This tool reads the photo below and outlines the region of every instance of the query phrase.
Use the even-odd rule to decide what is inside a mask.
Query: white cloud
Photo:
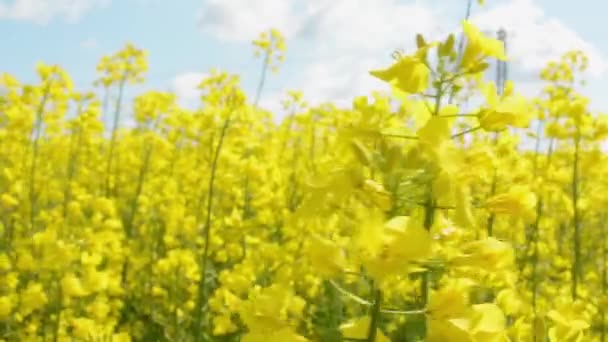
[[[366,49],[380,47],[389,42],[401,45],[403,37],[395,32],[430,32],[436,30],[434,17],[429,7],[416,3],[405,3],[399,0],[261,0],[254,1],[245,0],[207,0],[200,11],[200,24],[204,30],[224,40],[245,42],[250,40],[266,29],[273,27],[277,28],[289,38],[302,34],[310,34],[321,43],[329,45],[339,41],[341,47],[362,47]]]
[[[248,41],[256,37],[259,33],[272,27],[280,29],[285,34],[292,34],[300,18],[293,11],[292,6],[295,1],[289,0],[206,0],[200,13],[200,22],[203,29],[225,40],[238,41]]]
[[[396,0],[336,0],[319,10],[313,18],[309,20],[309,31],[317,44],[316,53],[330,58],[317,58],[303,68],[299,86],[304,92],[305,96],[313,103],[331,101],[341,106],[351,106],[353,96],[368,95],[374,90],[387,90],[386,84],[369,75],[369,70],[385,67],[389,65],[391,52],[398,48],[411,49],[415,46],[414,33],[424,33],[426,37],[436,36],[439,31],[439,15],[430,8],[418,3],[406,3]]]
[[[355,57],[348,56],[332,60],[320,60],[305,67],[303,71],[303,75],[298,81],[305,96],[313,105],[322,102],[330,101],[341,106],[351,106],[353,96],[368,95],[375,90],[388,90],[388,87],[381,81],[369,75],[369,70],[376,69],[385,65],[378,63],[378,59],[369,58],[365,59],[358,59]]]
[[[32,21],[41,24],[45,24],[57,17],[62,17],[69,22],[75,22],[79,20],[83,14],[95,8],[103,7],[109,4],[110,0],[15,0],[7,2],[0,2],[0,18],[27,21]]]
[[[551,17],[545,13],[544,9],[531,0],[513,0],[507,3],[495,6],[481,12],[471,20],[483,30],[490,30],[495,33],[500,27],[504,27],[507,31],[508,52],[514,64],[528,71],[538,71],[545,66],[548,61],[557,59],[564,53],[573,49],[583,50],[589,58],[589,75],[596,77],[603,75],[608,69],[608,61],[593,44],[582,37],[574,30],[566,25],[557,18]]]
[[[364,95],[375,89],[385,89],[383,84],[369,75],[368,70],[387,66],[391,62],[388,57],[393,50],[401,47],[407,51],[414,48],[414,35],[420,32],[429,40],[440,38],[449,32],[458,32],[462,13],[447,12],[447,7],[433,6],[429,1],[373,0],[208,0],[202,9],[201,24],[204,30],[219,39],[235,42],[248,42],[261,31],[271,27],[277,27],[285,33],[288,39],[288,60],[298,66],[295,73],[290,75],[289,88],[299,89],[303,91],[307,100],[313,103],[330,101],[349,106],[353,96]],[[608,68],[608,64],[597,48],[559,20],[550,16],[532,0],[511,0],[493,6],[475,7],[472,20],[484,31],[493,34],[502,26],[508,30],[508,49],[513,61],[510,65],[510,77],[514,77],[519,89],[529,95],[536,95],[540,89],[536,74],[549,61],[560,57],[562,53],[575,48],[584,50],[590,58],[590,75],[601,76]],[[270,99],[264,94],[262,101],[268,108]],[[290,46],[299,46],[300,50],[289,50]],[[278,101],[279,96],[273,96],[274,101]],[[287,69],[283,72],[293,72]]]
[[[323,49],[348,50],[355,52],[372,52],[376,54],[388,55],[393,48],[412,46],[414,42],[414,34],[423,33],[427,36],[436,35],[438,30],[438,18],[431,8],[417,3],[406,3],[396,0],[341,0],[336,1],[322,9],[311,22],[315,25],[315,38]]]
[[[197,89],[197,87],[201,82],[206,75],[205,73],[197,72],[185,72],[177,76],[172,80],[170,88],[178,97],[181,103],[188,104],[194,102],[200,94],[200,90]]]
[[[418,3],[405,3],[399,0],[263,0],[259,1],[239,0],[208,0],[202,9],[201,24],[204,30],[223,40],[245,42],[269,27],[278,27],[291,41],[300,38],[313,43],[313,48],[307,50],[302,54],[295,52],[289,55],[288,59],[305,63],[301,73],[294,75],[294,88],[303,90],[307,99],[314,103],[331,100],[349,104],[353,95],[367,95],[371,90],[383,86],[369,75],[368,70],[384,66],[389,63],[388,57],[392,51],[398,48],[411,48],[414,44],[414,34],[421,31],[426,35],[438,33],[438,16],[428,7]]]

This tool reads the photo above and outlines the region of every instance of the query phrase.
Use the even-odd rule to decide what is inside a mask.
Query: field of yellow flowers
[[[511,81],[499,87],[482,77],[492,62],[507,59],[502,42],[485,36],[467,20],[462,23],[466,44],[460,45],[454,35],[432,42],[418,34],[416,52],[394,54],[394,62],[369,73],[391,85],[393,93],[354,98],[351,109],[327,104],[310,108],[299,92],[289,92],[283,104],[289,114],[279,125],[270,113],[257,107],[261,87],[253,100],[246,97],[236,75],[215,71],[200,82],[200,109],[183,109],[171,93],[150,90],[129,103],[122,98],[127,86],[144,81],[147,65],[146,52],[131,45],[99,62],[97,85],[118,95],[116,99],[78,91],[60,66],[39,64],[37,84],[23,84],[7,73],[0,77],[0,341],[207,341],[284,342],[315,341],[541,342],[600,341],[606,340],[608,200],[608,157],[601,145],[608,136],[607,117],[588,111],[588,99],[577,90],[588,59],[576,50],[547,65],[540,76],[546,86],[537,98],[523,97]],[[277,70],[286,46],[278,30],[262,34],[253,44],[266,70]],[[127,128],[117,125],[124,113],[132,114],[137,125]],[[483,100],[472,110],[463,110],[463,104],[475,97]],[[113,115],[113,127],[103,127],[102,114]]]

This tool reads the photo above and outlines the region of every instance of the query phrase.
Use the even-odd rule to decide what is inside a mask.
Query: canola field
[[[288,342],[321,341],[535,342],[605,341],[607,296],[608,160],[603,144],[608,136],[607,116],[590,111],[581,82],[588,58],[576,50],[547,65],[539,77],[545,86],[536,98],[522,95],[513,81],[498,85],[484,77],[496,62],[508,60],[502,42],[482,33],[468,21],[463,21],[464,43],[454,34],[432,42],[417,34],[417,50],[393,54],[394,62],[370,71],[370,76],[384,81],[393,91],[354,98],[348,109],[330,104],[308,106],[302,93],[289,91],[283,103],[288,115],[282,120],[257,105],[262,88],[253,99],[246,96],[236,75],[216,70],[201,81],[199,109],[180,108],[174,94],[150,90],[127,102],[122,97],[130,85],[144,82],[147,69],[146,52],[130,44],[99,62],[97,83],[107,96],[78,91],[61,66],[39,64],[37,83],[24,84],[6,72],[0,78],[0,341],[201,341]],[[262,34],[253,46],[265,71],[279,70],[286,44],[277,30]],[[117,125],[124,116],[132,116],[136,123],[129,127]],[[109,128],[101,120],[105,113],[111,118]]]

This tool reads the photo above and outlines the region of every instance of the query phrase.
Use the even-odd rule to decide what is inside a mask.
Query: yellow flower
[[[500,291],[496,297],[496,301],[506,314],[515,315],[521,311],[523,304],[522,300],[518,293],[512,288],[507,288]]]
[[[229,314],[221,314],[213,317],[213,335],[222,335],[226,334],[231,333],[237,330],[238,328],[233,322]]]
[[[25,289],[21,292],[20,311],[25,315],[42,308],[47,304],[48,298],[45,292],[43,287],[41,283],[30,282]]]
[[[471,325],[471,332],[474,338],[474,341],[485,342],[485,341],[492,342],[507,342],[509,341],[505,333],[506,318],[500,308],[494,304],[488,303],[484,303],[482,304],[477,304],[472,306]]]
[[[242,342],[305,342],[310,341],[302,336],[298,334],[290,328],[280,328],[282,329],[275,330],[268,332],[262,333],[254,332],[250,332],[246,334],[242,337]]]
[[[513,250],[509,244],[500,241],[492,237],[490,237],[483,240],[475,241],[467,244],[463,246],[461,255],[456,256],[451,259],[451,263],[456,266],[465,266],[476,267],[482,269],[492,269],[496,270],[512,266],[514,259],[514,254]]]
[[[342,334],[343,338],[354,339],[361,339],[365,340],[368,336],[371,323],[371,319],[369,316],[367,316],[354,319],[341,325],[339,329]],[[379,329],[377,329],[375,342],[390,342],[389,338]]]
[[[496,87],[494,83],[487,83],[484,88],[484,93],[487,103],[487,108],[482,109],[479,114],[479,121],[480,125],[484,130],[496,132],[501,131],[509,127],[515,127],[524,128],[528,126],[530,118],[530,109],[526,100],[522,95],[506,93],[500,99],[496,91]]]
[[[96,335],[96,326],[95,321],[87,318],[76,318],[71,322],[72,332],[72,336],[82,339],[88,339]]]
[[[324,276],[331,277],[337,275],[345,268],[346,262],[344,251],[336,244],[332,240],[326,239],[316,235],[312,235],[308,250],[308,254],[312,265],[315,269],[315,271]]]
[[[0,272],[6,272],[10,270],[11,268],[11,261],[9,257],[6,253],[0,253]]]
[[[489,303],[479,304],[468,306],[467,300],[463,294],[468,288],[452,285],[451,286],[441,289],[434,293],[428,306],[429,316],[429,331],[428,340],[434,342],[445,341],[468,342],[483,342],[488,341],[499,342],[507,342],[505,331],[505,318],[503,313],[496,305]]]
[[[465,69],[473,65],[473,63],[483,58],[490,57],[496,58],[500,60],[506,60],[504,49],[504,44],[498,40],[484,36],[470,21],[466,20],[463,23],[463,30],[467,39],[467,44],[461,62],[461,64]]]
[[[496,195],[487,200],[485,204],[485,207],[492,212],[498,214],[506,214],[524,219],[524,221],[532,221],[536,215],[536,205],[537,197],[528,187],[517,185],[510,187],[508,192]]]
[[[15,304],[11,298],[12,297],[6,296],[0,296],[0,319],[7,319],[10,315],[15,305]]]
[[[589,323],[583,320],[577,319],[570,320],[561,315],[558,311],[552,310],[546,315],[557,324],[549,329],[549,338],[551,342],[566,341],[583,341],[584,335],[584,331],[590,327]]]
[[[388,68],[387,69],[370,71],[371,75],[394,85],[399,89],[408,93],[420,93],[425,91],[429,87],[430,72],[427,66],[418,58],[414,56],[407,56],[401,58]]]
[[[94,301],[94,302],[87,306],[87,310],[91,315],[91,316],[97,320],[102,321],[109,315],[111,311],[111,306],[107,303],[107,299],[99,298]]]
[[[361,246],[363,246],[361,258],[363,259],[363,264],[375,279],[382,279],[390,275],[398,273],[407,273],[409,264],[414,261],[426,259],[431,254],[431,238],[429,232],[424,229],[418,221],[404,216],[397,216],[384,223],[384,225],[376,223],[370,224],[367,233],[359,237]]]
[[[131,342],[131,337],[128,333],[124,332],[120,333],[117,333],[112,335],[112,342]]]
[[[80,279],[72,274],[67,274],[62,278],[61,283],[63,293],[67,296],[74,297],[80,297],[87,296],[89,293],[84,287]]]
[[[9,194],[5,193],[0,196],[0,202],[5,208],[10,209],[14,208],[15,207],[19,204],[19,201],[15,198]]]

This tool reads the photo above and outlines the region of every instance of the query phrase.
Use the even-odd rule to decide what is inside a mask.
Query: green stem
[[[36,201],[37,197],[36,195],[35,180],[37,168],[37,164],[39,149],[39,142],[41,135],[43,121],[42,117],[44,110],[50,91],[51,80],[46,82],[48,82],[36,112],[36,119],[34,137],[32,148],[32,162],[30,172],[30,186],[29,190],[30,200],[30,225],[33,230],[36,212]]]
[[[429,232],[434,223],[435,208],[434,203],[435,202],[432,197],[432,191],[430,196],[424,209],[424,220],[423,227]],[[421,310],[426,310],[426,307],[429,302],[430,286],[430,275],[429,271],[425,271],[422,275],[421,290]],[[423,338],[426,338],[427,332],[427,322],[426,317],[423,321]]]
[[[463,56],[465,44],[465,35],[463,31],[460,36],[460,40],[459,41],[456,68],[459,68]],[[471,15],[472,5],[472,0],[468,0],[466,9],[465,18],[463,19],[467,20],[469,19]],[[449,104],[452,104],[455,95],[455,91],[454,87],[451,87],[451,88],[448,101]]]
[[[574,150],[572,174],[572,186],[571,190],[573,210],[573,220],[574,232],[573,245],[574,259],[572,263],[571,273],[572,281],[572,299],[576,300],[578,296],[578,279],[581,271],[580,258],[581,258],[580,251],[581,238],[580,234],[580,213],[578,207],[578,201],[579,197],[578,193],[579,171],[579,159],[581,135],[579,126],[577,124],[576,133],[574,139]]]
[[[427,313],[427,311],[425,310],[406,310],[386,309],[381,309],[380,312],[384,314],[404,315],[406,316],[415,315],[422,315]]]
[[[56,316],[53,329],[53,342],[57,342],[59,340],[60,332],[61,320],[63,295],[59,278],[56,279],[57,292],[56,315]]]
[[[69,158],[68,162],[66,182],[64,190],[64,199],[62,211],[64,220],[67,219],[67,212],[68,206],[71,201],[72,194],[71,185],[76,173],[77,159],[80,152],[80,147],[82,144],[82,139],[83,135],[82,130],[82,123],[77,128],[76,133],[77,139],[74,139],[73,135],[69,138],[71,139],[70,148]],[[80,108],[78,112],[80,113]]]
[[[109,197],[111,193],[111,186],[110,182],[114,152],[115,147],[117,138],[117,131],[119,123],[121,110],[124,87],[126,83],[127,77],[126,72],[119,84],[119,89],[118,96],[116,102],[116,106],[114,114],[114,118],[108,154],[108,158],[106,168],[106,197]]]
[[[460,137],[467,134],[478,130],[482,128],[481,126],[475,126],[477,127],[470,128],[460,132],[452,135],[451,138],[455,138]]]
[[[349,298],[360,304],[370,306],[374,304],[354,294],[349,291],[344,289],[338,285],[335,281],[331,280],[327,281],[339,292]]]
[[[537,305],[538,289],[537,274],[539,257],[538,256],[539,251],[538,249],[538,245],[540,237],[540,223],[543,212],[543,207],[544,203],[542,197],[537,200],[536,214],[536,218],[532,228],[533,233],[531,242],[534,246],[532,260],[532,275],[531,273],[532,281],[532,304],[534,315],[535,322],[537,318]]]
[[[310,166],[313,172],[313,174],[316,174],[315,154],[316,146],[316,121],[313,116],[310,131],[310,135],[309,154],[309,158]]]
[[[198,291],[198,304],[196,307],[197,310],[195,324],[198,324],[195,330],[196,341],[200,341],[202,331],[201,327],[202,313],[202,307],[205,301],[205,288],[210,239],[211,225],[211,215],[214,196],[214,188],[219,157],[227,131],[231,121],[231,114],[230,112],[224,121],[216,148],[214,152],[211,167],[211,171],[208,184],[206,218],[204,226],[204,248],[200,263],[201,267],[201,279]]]
[[[539,194],[536,210],[536,218],[531,230],[531,239],[530,243],[534,245],[532,261],[531,288],[532,294],[532,304],[534,316],[534,322],[538,320],[537,313],[538,283],[538,276],[537,278],[539,257],[538,243],[540,239],[540,223],[543,215],[544,203],[542,194]],[[535,155],[533,161],[533,170],[535,177],[538,175],[538,157],[540,153],[540,136],[543,125],[540,120],[537,126],[536,138]],[[549,168],[551,164],[553,145],[553,140],[551,139],[548,152],[547,153],[547,159],[545,169]],[[526,243],[526,249],[525,254],[527,257],[528,247],[529,243]],[[534,331],[534,341],[536,341],[536,334]]]
[[[381,134],[385,137],[392,138],[397,138],[409,140],[417,140],[420,138],[416,136],[411,136],[395,134]]]
[[[103,108],[102,117],[102,121],[105,128],[106,126],[107,115],[110,95],[110,88],[106,86],[104,86],[104,90],[103,105],[102,103]]]
[[[380,310],[382,299],[382,293],[380,289],[376,289],[375,292],[374,300],[372,308],[371,316],[371,320],[368,332],[367,338],[367,342],[375,342],[377,334],[379,322],[381,314],[381,310]]]
[[[455,118],[462,117],[476,117],[480,116],[478,114],[462,113],[460,114],[453,114],[439,115],[442,117],[446,118],[450,118],[457,117]]]
[[[601,235],[601,247],[602,259],[601,289],[602,297],[605,298],[606,294],[606,283],[608,279],[608,272],[606,264],[607,260],[606,235],[608,233],[606,229],[606,217],[605,213],[602,217],[601,222],[602,222],[601,227],[602,232]],[[605,342],[606,337],[605,320],[605,310],[602,306],[601,311],[601,342]]]
[[[498,177],[498,168],[495,167],[493,171],[493,177],[490,191],[489,198],[493,197],[496,193],[497,189]],[[493,234],[493,228],[495,220],[495,215],[492,211],[489,216],[487,221],[486,228],[487,236],[492,238]],[[498,133],[495,133],[493,141],[494,146],[496,146],[498,142]]]
[[[266,78],[267,70],[270,63],[270,51],[266,51],[263,62],[262,69],[259,82],[257,87],[256,92],[254,103],[254,106],[258,107],[258,105],[265,82]]]
[[[436,202],[433,195],[432,183],[430,183],[428,197],[424,206],[424,219],[423,226],[425,230],[430,231],[434,223],[435,209]],[[427,270],[422,273],[422,279],[420,291],[421,295],[421,302],[420,304],[421,310],[425,310],[429,301],[430,283],[430,272]],[[440,79],[437,86],[437,95],[435,99],[435,105],[434,110],[432,113],[433,116],[438,116],[440,112],[441,101],[443,97],[444,93],[442,89],[444,80]],[[422,322],[422,340],[426,339],[427,331],[427,325],[428,323],[425,316]]]

